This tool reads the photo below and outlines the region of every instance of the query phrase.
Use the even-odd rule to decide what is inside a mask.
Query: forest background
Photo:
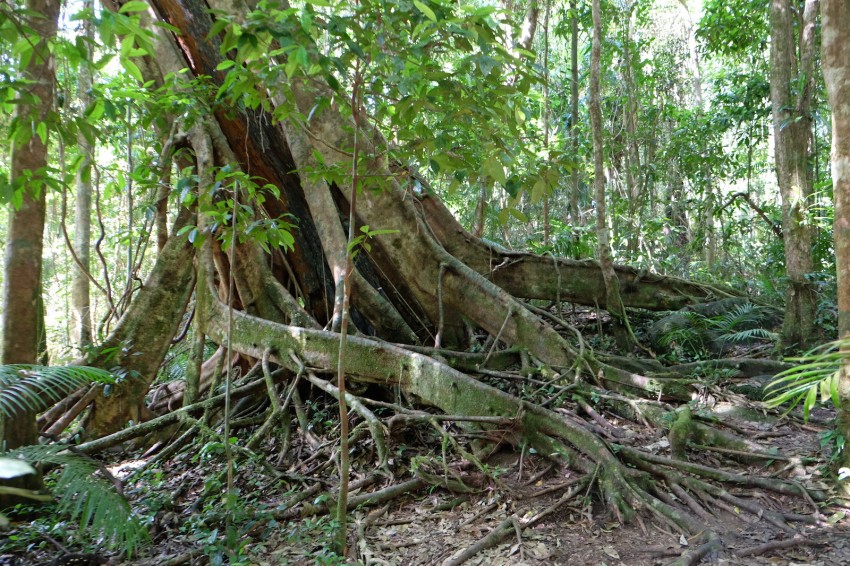
[[[271,411],[258,433],[262,438],[286,419],[271,376],[276,369],[293,378],[287,403],[305,369],[338,376],[336,386],[311,376],[312,385],[345,400],[345,377],[374,386],[389,378],[408,395],[451,414],[518,419],[520,405],[530,411],[518,444],[556,436],[599,465],[613,457],[604,443],[587,440],[588,428],[560,429],[543,414],[473,386],[448,370],[474,371],[453,353],[473,354],[480,370],[497,350],[529,376],[559,381],[588,382],[601,389],[694,404],[687,388],[710,377],[673,375],[680,367],[730,353],[710,343],[720,333],[768,355],[799,354],[844,336],[850,328],[848,190],[848,87],[849,4],[837,1],[654,2],[650,1],[481,4],[470,2],[327,2],[202,5],[194,1],[110,2],[32,0],[0,3],[2,150],[0,157],[6,254],[3,266],[3,364],[61,365],[72,362],[106,369],[113,374],[38,374],[59,404],[38,404],[48,389],[15,372],[3,377],[7,414],[0,429],[9,449],[37,443],[36,430],[57,438],[82,415],[82,438],[102,438],[199,400],[206,390],[225,392],[221,437],[230,439],[230,395],[252,367],[268,381]],[[795,374],[778,400],[802,402],[807,416],[820,399],[837,407],[834,466],[848,461],[842,444],[850,429],[850,385],[841,367],[844,342],[834,342],[815,381]],[[599,486],[601,498],[618,517],[627,518],[648,499],[613,463]],[[720,314],[686,316],[690,324],[651,335],[652,312],[729,299]],[[375,415],[363,410],[381,468],[388,461]],[[338,495],[343,538],[348,461],[342,455]],[[348,454],[347,406],[339,403],[341,455]],[[654,425],[675,437],[680,411],[672,411]],[[405,344],[403,352],[355,341],[371,337]],[[227,489],[232,494],[234,450],[226,439]],[[435,382],[403,377],[425,363]],[[511,392],[534,406],[547,405],[524,390]],[[572,447],[554,451],[573,461]],[[662,381],[637,385],[643,374]],[[108,383],[76,388],[89,379]]]

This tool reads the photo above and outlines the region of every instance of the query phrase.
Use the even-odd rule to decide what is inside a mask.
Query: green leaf
[[[131,76],[139,82],[143,82],[143,77],[141,72],[139,68],[133,61],[128,58],[121,59],[125,69],[129,72]]]
[[[804,421],[808,421],[811,409],[814,407],[817,401],[817,387],[811,387],[808,392],[808,393],[804,402],[803,413]]]
[[[46,145],[48,136],[47,125],[45,122],[39,122],[36,127],[36,131],[42,143]]]
[[[491,155],[482,163],[482,172],[498,183],[505,184],[506,178],[503,165],[502,164],[497,157]]]
[[[111,373],[102,369],[83,366],[44,366],[19,364],[17,365],[0,365],[0,415],[13,416],[21,410],[32,411],[42,411],[82,385],[88,383],[116,383]]]
[[[122,5],[118,13],[124,14],[136,12],[142,12],[147,10],[148,6],[145,1],[137,0],[132,0]]]
[[[537,178],[537,179],[532,189],[531,194],[531,199],[534,204],[538,203],[543,197],[547,189],[547,185],[546,178],[543,174]]]
[[[418,0],[413,0],[413,4],[430,20],[436,23],[437,19],[436,15],[433,10],[422,2]]]

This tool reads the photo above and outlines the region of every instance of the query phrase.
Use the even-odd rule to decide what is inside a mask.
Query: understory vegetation
[[[846,140],[850,97],[838,47],[850,45],[848,2],[601,1],[457,1],[14,0],[0,3],[1,196],[6,223],[0,363],[0,564],[465,564],[694,564],[724,560],[731,564],[847,561],[850,406],[850,269]]]

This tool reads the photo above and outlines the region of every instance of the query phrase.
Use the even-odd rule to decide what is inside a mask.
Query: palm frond
[[[28,446],[16,450],[16,454],[33,463],[40,462],[63,466],[54,491],[59,496],[58,509],[79,524],[81,529],[103,540],[110,547],[123,550],[130,557],[147,538],[148,534],[126,500],[107,479],[97,475],[99,467],[96,461],[86,456],[69,452],[64,446],[46,445],[42,446]]]
[[[752,329],[741,330],[736,332],[726,333],[722,334],[719,339],[726,342],[745,342],[755,338],[759,339],[772,340],[778,339],[778,335],[763,328],[750,328]]]
[[[762,324],[766,314],[763,308],[748,302],[734,306],[726,312],[715,317],[712,317],[710,322],[716,331],[722,334],[732,333],[743,326],[756,327]]]
[[[850,352],[846,351],[850,344],[849,340],[840,340],[816,347],[802,356],[788,359],[799,363],[794,367],[777,374],[765,387],[765,404],[770,407],[776,407],[788,402],[789,406],[788,412],[801,403],[803,403],[804,418],[807,419],[811,409],[817,402],[819,396],[822,403],[830,401],[838,408],[840,400],[838,385],[840,380],[841,366],[850,359]]]
[[[48,408],[84,384],[93,383],[113,384],[117,381],[111,372],[102,369],[84,366],[48,366],[16,364],[14,365],[0,365],[0,414],[9,417],[21,411],[39,412]]]

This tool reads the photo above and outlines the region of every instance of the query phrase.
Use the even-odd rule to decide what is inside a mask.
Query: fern
[[[743,303],[735,306],[721,315],[711,317],[692,311],[686,311],[678,313],[687,319],[687,325],[680,328],[674,328],[662,335],[659,341],[662,346],[678,348],[681,352],[697,356],[706,355],[714,342],[743,342],[754,339],[775,340],[779,337],[762,326],[768,317],[767,309],[751,303]]]
[[[112,483],[97,474],[99,466],[96,461],[85,455],[69,452],[66,447],[53,445],[45,446],[27,446],[16,450],[14,454],[32,463],[38,462],[62,466],[62,470],[54,490],[59,497],[58,510],[79,524],[81,529],[103,540],[109,547],[122,549],[130,558],[149,535],[133,512],[128,502]]]
[[[0,365],[0,414],[9,418],[21,411],[36,412],[44,410],[84,384],[93,382],[113,385],[117,381],[110,372],[97,368],[82,366],[47,366],[18,364],[20,365]]]

